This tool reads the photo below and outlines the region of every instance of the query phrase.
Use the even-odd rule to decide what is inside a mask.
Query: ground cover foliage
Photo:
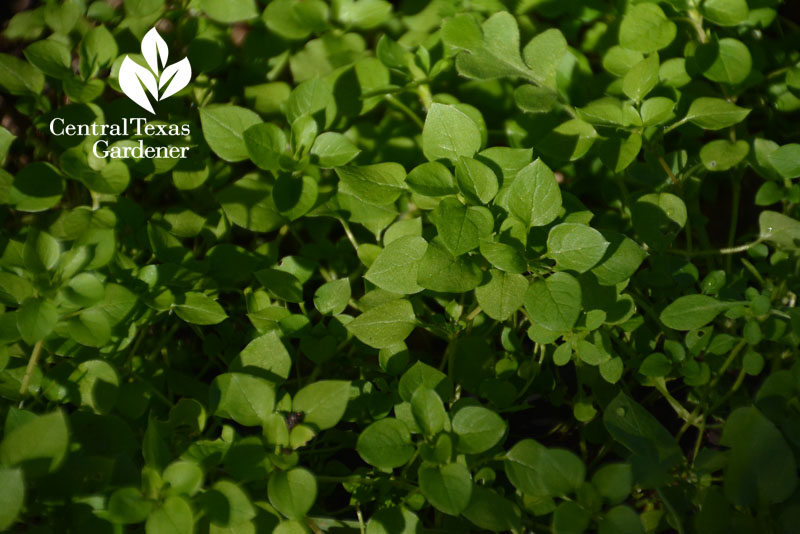
[[[795,305],[800,284],[800,131],[800,29],[778,0],[549,1],[351,1],[77,1],[8,6],[0,63],[3,126],[0,130],[0,303],[0,528],[14,532],[279,533],[357,532],[375,534],[496,532],[621,533],[797,533],[800,517],[797,461],[800,450],[800,313]],[[118,91],[122,58],[140,59],[142,37],[154,26],[169,48],[169,63],[188,56],[193,74],[188,86],[146,113]],[[52,135],[49,124],[112,124],[144,115],[151,124],[189,126],[169,135]],[[101,138],[111,147],[189,146],[189,159],[110,158],[93,151]]]

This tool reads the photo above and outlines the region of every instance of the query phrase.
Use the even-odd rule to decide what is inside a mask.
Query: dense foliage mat
[[[798,532],[800,432],[800,220],[800,29],[780,0],[526,0],[514,1],[252,0],[7,2],[0,57],[0,222],[0,530],[19,532],[217,534],[354,532],[384,534],[496,532],[765,534]]]

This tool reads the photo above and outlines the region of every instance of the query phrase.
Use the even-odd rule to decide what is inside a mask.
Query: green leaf
[[[528,85],[521,85],[514,90],[514,100],[518,107],[523,111],[530,113],[545,113],[553,109],[558,101],[558,94],[554,91],[550,89]]]
[[[703,146],[700,151],[700,159],[706,169],[719,172],[728,170],[734,167],[743,161],[749,152],[749,144],[745,141],[741,140],[734,142],[722,139],[711,141]]]
[[[553,227],[548,234],[547,243],[548,255],[555,260],[558,268],[562,270],[573,270],[581,273],[587,271],[596,265],[603,257],[610,243],[605,239],[601,233],[587,225],[574,223],[563,223]]]
[[[8,195],[8,203],[14,206],[18,210],[26,212],[40,212],[50,209],[60,201],[65,188],[64,178],[55,167],[47,163],[37,161],[25,166],[15,177]]]
[[[609,244],[601,261],[590,270],[597,278],[599,283],[603,285],[615,285],[630,279],[647,256],[647,252],[633,240],[621,234],[606,231],[601,233]]]
[[[405,189],[406,173],[402,165],[392,162],[361,166],[350,166],[336,167],[335,170],[342,183],[347,185],[352,193],[365,202],[378,205],[385,205],[394,202]]]
[[[146,534],[191,534],[194,529],[194,519],[190,505],[183,497],[175,496],[170,496],[165,499],[162,505],[151,512],[147,519],[145,526],[145,530]]]
[[[640,110],[643,126],[650,126],[663,123],[673,118],[674,116],[673,110],[675,106],[675,102],[668,98],[664,97],[653,97],[643,101]]]
[[[448,160],[453,164],[457,163],[460,156],[471,158],[481,147],[481,134],[479,128],[469,116],[454,106],[434,102],[427,115],[422,134],[422,147],[425,157],[430,161],[442,159]]]
[[[229,366],[231,371],[239,371],[261,376],[275,382],[288,378],[292,363],[291,357],[277,333],[273,331],[265,333],[249,342],[245,347],[231,362]]]
[[[293,399],[292,410],[304,414],[303,423],[314,427],[318,430],[323,430],[334,427],[344,415],[348,403],[350,392],[350,382],[339,380],[323,380],[308,385],[299,390]]]
[[[303,290],[302,283],[291,273],[275,268],[271,268],[258,271],[255,274],[258,281],[269,291],[271,295],[280,300],[297,303],[303,301]]]
[[[456,58],[456,66],[458,73],[469,78],[482,79],[489,79],[503,77],[514,77],[531,78],[533,74],[523,61],[520,52],[520,37],[517,22],[513,15],[504,11],[491,15],[481,26],[483,37],[480,47],[473,49],[468,53],[459,54]],[[474,32],[470,31],[461,38],[468,36],[466,46],[472,46]]]
[[[228,317],[223,308],[215,301],[210,297],[202,293],[192,292],[188,292],[172,306],[177,315],[186,322],[199,325],[212,325],[217,324],[223,321]]]
[[[568,52],[567,42],[560,30],[551,28],[540,33],[530,40],[523,50],[523,58],[537,83],[553,90],[557,89],[556,82],[557,70],[562,59]]]
[[[625,14],[619,27],[619,44],[628,49],[644,53],[650,53],[665,48],[675,39],[677,32],[677,27],[672,21],[668,20],[663,11],[658,5],[651,3],[639,3],[631,6]]]
[[[549,496],[554,497],[567,495],[577,491],[584,482],[585,474],[585,467],[582,461],[571,452],[561,449],[549,449],[532,439],[526,439],[517,443],[507,453],[504,460],[505,472],[514,486],[526,495],[535,496]]]
[[[102,414],[109,413],[116,404],[119,391],[120,380],[116,370],[110,364],[103,360],[87,360],[78,365],[67,380],[77,386],[80,397],[80,405],[89,407],[97,413]]]
[[[476,454],[487,451],[499,443],[505,434],[506,424],[497,413],[481,406],[467,406],[459,409],[452,420],[453,432],[458,436],[457,447],[460,451],[470,454]]]
[[[784,145],[769,154],[767,158],[771,166],[785,179],[791,179],[800,177],[800,144],[794,143]]]
[[[24,53],[29,62],[45,74],[60,79],[72,76],[70,48],[60,42],[48,39],[38,41],[29,45],[24,49]]]
[[[28,345],[32,345],[48,336],[54,330],[58,317],[58,312],[56,306],[49,300],[43,300],[29,297],[21,305],[16,315],[17,327],[22,338]]]
[[[607,511],[599,525],[598,534],[644,534],[645,531],[639,516],[630,506],[617,506]]]
[[[13,95],[40,94],[44,87],[45,78],[43,74],[27,62],[7,54],[0,53],[0,90]]]
[[[292,40],[299,40],[308,37],[312,31],[324,29],[328,15],[328,6],[322,1],[301,2],[296,0],[277,0],[269,4],[263,13],[262,17],[270,30],[284,38]]]
[[[632,67],[624,76],[622,88],[624,93],[630,98],[636,102],[640,102],[658,83],[659,79],[659,57],[657,53],[653,53]]]
[[[693,330],[710,323],[719,313],[739,304],[737,303],[721,302],[711,296],[699,295],[688,295],[680,297],[668,305],[660,314],[660,319],[667,327],[679,330]]]
[[[153,502],[146,499],[140,490],[134,487],[126,487],[115,490],[110,496],[107,507],[109,518],[113,523],[124,524],[133,524],[145,521],[152,511],[153,506]]]
[[[678,197],[670,193],[650,193],[642,196],[635,202],[631,209],[634,228],[648,246],[658,251],[664,250],[674,239],[686,223],[687,219],[687,213],[685,203]]]
[[[463,513],[464,517],[477,526],[482,529],[494,532],[519,531],[523,515],[515,503],[495,492],[474,483],[469,504]]]
[[[346,277],[341,279],[327,282],[321,286],[315,291],[314,298],[314,305],[319,312],[325,314],[338,315],[344,311],[351,297],[351,289],[349,281]]]
[[[249,157],[258,167],[264,170],[277,171],[280,169],[280,164],[281,156],[286,152],[287,142],[286,134],[276,125],[269,123],[260,123],[260,122],[248,127],[242,132],[242,138]]]
[[[611,504],[617,504],[623,502],[629,495],[633,486],[633,474],[630,464],[624,463],[616,463],[614,464],[606,464],[596,471],[591,480],[592,485],[596,488],[599,494]]]
[[[706,0],[702,5],[701,11],[703,16],[710,21],[721,26],[734,26],[739,24],[748,20],[749,14],[749,10],[746,0]]]
[[[356,445],[356,450],[364,461],[383,470],[390,470],[403,465],[410,460],[416,449],[412,443],[408,428],[402,421],[392,418],[386,418],[372,423],[363,430],[359,436]]]
[[[452,463],[440,466],[421,465],[418,471],[419,486],[422,493],[432,506],[443,513],[451,515],[457,515],[465,511],[469,504],[471,498],[473,485],[469,471],[462,464]]]
[[[599,155],[603,163],[610,169],[617,173],[621,172],[630,166],[636,159],[642,147],[642,136],[634,131],[626,138],[614,135],[600,141],[599,146]]]
[[[69,433],[66,420],[61,410],[34,417],[4,435],[3,439],[0,443],[0,464],[7,466],[14,466],[21,465],[25,471],[27,477],[38,476],[55,471],[66,457],[68,450]]]
[[[581,308],[581,290],[579,282],[566,272],[557,272],[544,279],[537,279],[528,287],[524,299],[524,305],[533,322],[553,332],[563,332],[570,331],[579,317]]]
[[[487,208],[480,206],[467,207],[454,197],[447,197],[441,201],[430,217],[437,228],[440,242],[455,256],[459,256],[478,247],[481,238],[488,236],[492,232],[494,223],[491,213]]]
[[[686,116],[686,119],[703,128],[711,130],[718,130],[731,126],[740,122],[745,119],[751,110],[742,108],[723,99],[707,97],[699,97],[692,101]]]
[[[448,401],[452,395],[453,384],[449,377],[440,371],[418,360],[411,368],[406,371],[400,379],[398,386],[398,392],[403,400],[410,402],[415,391],[421,386],[435,390],[444,401]]]
[[[477,160],[470,158],[460,157],[456,165],[456,177],[458,185],[465,197],[473,203],[478,204],[488,204],[496,195],[499,187],[497,177],[491,168]]]
[[[405,339],[409,335],[416,325],[416,320],[413,308],[408,300],[397,300],[385,303],[370,309],[363,313],[347,324],[347,329],[361,341],[370,346],[379,349],[389,347]]]
[[[192,461],[179,460],[169,464],[163,472],[162,477],[165,484],[169,484],[168,494],[193,496],[199,491],[203,483],[204,474],[200,467]]]
[[[16,468],[0,467],[0,504],[0,530],[6,530],[14,523],[22,510],[25,496],[25,488],[22,470]]]
[[[455,257],[440,240],[436,238],[430,242],[420,262],[417,279],[417,283],[423,288],[441,292],[461,293],[469,291],[477,287],[482,281],[482,272],[479,265],[472,257],[465,255]]]
[[[323,168],[337,167],[345,165],[355,158],[361,151],[355,144],[342,134],[331,132],[324,132],[316,138],[310,152],[312,156],[315,156],[318,164]]]
[[[255,517],[256,511],[245,492],[236,483],[226,480],[219,480],[206,490],[202,496],[203,508],[212,525],[229,528],[238,525]]]
[[[254,112],[248,109],[233,105],[225,104],[213,104],[200,109],[200,116],[203,135],[211,150],[223,160],[231,162],[241,161],[247,159],[249,155],[248,149],[245,143],[244,132],[252,126],[262,122],[259,116]]]
[[[273,411],[275,400],[275,392],[273,384],[263,378],[236,372],[219,374],[211,384],[210,391],[209,410],[220,417],[232,419],[240,424],[247,426],[260,426]]]
[[[589,526],[591,519],[591,514],[578,504],[572,501],[564,501],[559,504],[553,515],[553,526],[552,530],[554,534],[582,534]]]
[[[224,6],[213,0],[193,0],[192,7],[203,12],[213,20],[226,24],[248,20],[258,16],[258,12],[255,0],[229,0]]]
[[[384,290],[403,295],[418,293],[424,289],[417,282],[419,266],[428,246],[427,242],[422,237],[409,235],[401,237],[390,243],[380,252],[364,276],[369,281]]]
[[[457,14],[456,16],[447,19],[443,22],[441,32],[443,42],[452,47],[473,52],[478,50],[482,46],[483,37],[481,29],[474,17],[468,14]]]
[[[794,454],[779,429],[754,406],[739,407],[731,413],[725,423],[720,443],[731,448],[725,470],[723,486],[725,495],[732,503],[742,506],[754,506],[759,502],[780,503],[789,498],[794,492],[798,484],[797,466]]]
[[[458,193],[452,173],[441,163],[437,161],[431,161],[419,165],[413,169],[408,175],[406,180],[412,190],[420,194],[428,196],[443,196]]]
[[[606,407],[603,417],[604,425],[613,438],[637,456],[658,464],[666,470],[680,461],[683,457],[682,451],[669,431],[649,412],[637,402],[620,392]]]
[[[511,185],[509,203],[510,212],[516,216],[526,224],[528,228],[536,226],[544,226],[555,220],[561,208],[562,201],[560,189],[553,173],[541,160],[538,159],[518,172]]]
[[[707,46],[711,46],[715,49],[710,52],[714,55],[713,62],[703,70],[703,75],[711,81],[735,85],[744,82],[751,72],[752,60],[748,47],[739,40],[731,38],[724,38]],[[702,56],[702,49],[698,49],[695,55]]]
[[[445,428],[447,416],[443,403],[440,397],[434,389],[421,385],[414,393],[410,400],[412,413],[417,424],[425,436],[434,436]]]
[[[791,250],[800,250],[800,221],[774,211],[762,211],[759,217],[759,225],[761,238],[773,243],[779,247]]]
[[[502,271],[515,274],[522,274],[528,270],[526,261],[520,247],[504,243],[483,240],[480,244],[480,249],[481,255],[485,258],[496,268]]]
[[[422,527],[417,515],[403,506],[395,506],[387,508],[383,508],[377,511],[368,521],[366,527],[366,534],[418,534]]]
[[[493,269],[489,273],[489,281],[475,289],[476,298],[483,311],[490,317],[498,321],[504,321],[523,305],[525,294],[528,287],[528,280],[520,274],[507,273]]]

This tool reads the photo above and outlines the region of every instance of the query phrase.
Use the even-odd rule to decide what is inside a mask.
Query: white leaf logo
[[[167,67],[169,48],[156,29],[152,27],[142,39],[141,50],[149,69],[142,66],[126,56],[120,68],[119,75],[119,83],[123,92],[134,102],[151,113],[155,113],[147,92],[157,101],[166,99],[184,88],[189,82],[191,78],[191,67],[187,57]]]

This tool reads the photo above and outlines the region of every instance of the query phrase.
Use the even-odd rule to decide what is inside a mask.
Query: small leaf
[[[320,313],[327,314],[338,315],[344,311],[351,297],[351,288],[348,278],[343,278],[325,283],[316,290],[314,296],[314,305]]]
[[[0,464],[7,466],[22,465],[27,477],[37,477],[56,470],[61,464],[68,452],[69,433],[65,416],[61,411],[55,411],[47,414],[31,418],[5,434],[0,444]]]
[[[706,97],[699,97],[692,101],[687,114],[686,118],[700,127],[711,130],[718,130],[731,126],[740,122],[745,119],[750,112],[749,109],[742,108],[723,99]]]
[[[789,498],[794,492],[798,484],[797,466],[794,454],[779,429],[754,406],[739,407],[730,414],[725,424],[720,443],[732,449],[726,465],[723,486],[726,497],[734,504],[744,506],[752,506],[759,502],[780,503]]]
[[[506,424],[497,413],[481,406],[466,406],[457,411],[453,418],[452,423],[453,432],[458,436],[457,446],[460,451],[470,454],[476,454],[487,451],[499,443],[506,431]]]
[[[492,269],[489,274],[489,281],[475,289],[476,298],[483,311],[490,317],[498,321],[505,321],[518,309],[522,306],[528,285],[527,279],[520,274],[507,273]]]
[[[177,315],[182,319],[189,323],[201,325],[212,325],[220,323],[228,317],[223,308],[215,301],[210,297],[202,293],[190,292],[184,295],[182,300],[178,300],[173,306]]]
[[[623,18],[619,30],[619,37],[620,45],[631,50],[647,53],[651,53],[666,47],[675,39],[677,32],[677,27],[672,21],[668,20],[663,11],[658,5],[651,3],[640,3],[632,5]]]
[[[573,270],[580,273],[585,272],[595,266],[603,257],[609,245],[601,233],[587,225],[574,223],[563,223],[553,227],[548,234],[547,243],[548,255],[555,260],[558,268],[562,270]]]
[[[777,212],[771,211],[763,211],[759,217],[760,235],[762,239],[771,242],[780,247],[792,250],[800,250],[800,221]]]
[[[22,303],[17,313],[17,327],[23,340],[28,344],[33,345],[47,336],[54,330],[58,317],[58,312],[55,305],[49,300],[43,300],[30,297]]]
[[[415,327],[416,320],[412,306],[406,299],[388,302],[370,309],[363,313],[347,324],[347,329],[361,341],[370,346],[379,349],[389,347],[405,339]]]
[[[392,418],[385,418],[371,424],[364,429],[359,436],[356,445],[356,449],[363,460],[369,464],[384,470],[389,470],[403,465],[410,460],[416,449],[411,442],[411,437],[407,427],[402,421]]]
[[[223,160],[233,162],[247,159],[249,154],[244,138],[244,133],[249,127],[262,122],[259,116],[254,111],[237,106],[226,104],[214,104],[200,108],[200,116],[203,135],[211,150]]]
[[[293,399],[292,410],[304,414],[303,424],[313,425],[318,430],[323,430],[334,427],[344,415],[348,403],[350,391],[350,382],[338,380],[324,380],[307,385],[299,390]]]
[[[657,53],[653,53],[632,67],[625,75],[623,79],[623,92],[630,98],[636,102],[640,102],[657,84],[659,80],[659,57]]]
[[[319,165],[326,168],[337,167],[345,165],[355,158],[361,151],[355,144],[342,134],[331,132],[325,132],[316,137],[310,152],[311,155],[316,157]]]
[[[734,167],[743,161],[746,157],[749,151],[749,144],[745,141],[741,140],[734,142],[720,139],[711,141],[703,146],[700,151],[700,159],[706,169],[719,172],[728,170]]]
[[[247,426],[260,426],[273,411],[275,400],[275,390],[273,384],[263,378],[241,373],[224,373],[217,376],[211,383],[209,407],[210,411],[221,417],[233,419],[240,424]]]
[[[364,276],[368,280],[382,289],[399,294],[416,294],[424,288],[418,285],[417,280],[419,267],[428,245],[422,237],[416,236],[403,236],[388,244],[378,255]]]
[[[479,128],[472,119],[459,109],[451,105],[434,103],[431,107],[426,118],[422,136],[423,153],[429,161],[444,159],[456,164],[460,156],[471,158],[481,147],[481,134]]]
[[[17,468],[3,467],[0,470],[0,511],[0,530],[4,531],[13,525],[22,510],[25,496],[25,488],[22,470]]]
[[[194,519],[191,508],[187,501],[183,497],[175,496],[170,496],[165,499],[162,505],[151,512],[147,519],[145,526],[145,530],[146,534],[192,534],[194,527]]]
[[[706,0],[702,6],[702,15],[710,21],[721,26],[734,26],[747,21],[749,14],[749,10],[746,0]]]
[[[800,144],[794,143],[784,145],[769,154],[767,158],[772,167],[785,179],[791,179],[800,177]]]
[[[727,309],[737,305],[737,303],[722,302],[712,297],[705,295],[689,295],[680,297],[667,306],[660,314],[660,319],[667,327],[679,330],[693,330],[701,327],[711,322],[718,314]]]
[[[462,464],[453,463],[442,466],[421,465],[418,471],[419,486],[422,493],[432,506],[443,513],[451,515],[458,515],[467,509],[471,498],[473,485],[469,471]]]
[[[541,160],[537,160],[519,171],[511,185],[510,191],[509,208],[512,213],[524,222],[528,228],[536,226],[544,226],[555,220],[561,208],[562,201],[560,189],[553,173]]]
[[[558,67],[562,59],[568,52],[568,44],[561,31],[555,28],[551,28],[540,33],[530,40],[523,50],[523,55],[525,62],[532,72],[532,77],[540,84],[551,89],[556,89],[556,79]]]
[[[573,277],[565,272],[557,272],[544,279],[537,279],[527,289],[524,299],[525,307],[533,322],[554,332],[563,332],[570,331],[580,315],[581,303],[581,290],[579,282]]]

